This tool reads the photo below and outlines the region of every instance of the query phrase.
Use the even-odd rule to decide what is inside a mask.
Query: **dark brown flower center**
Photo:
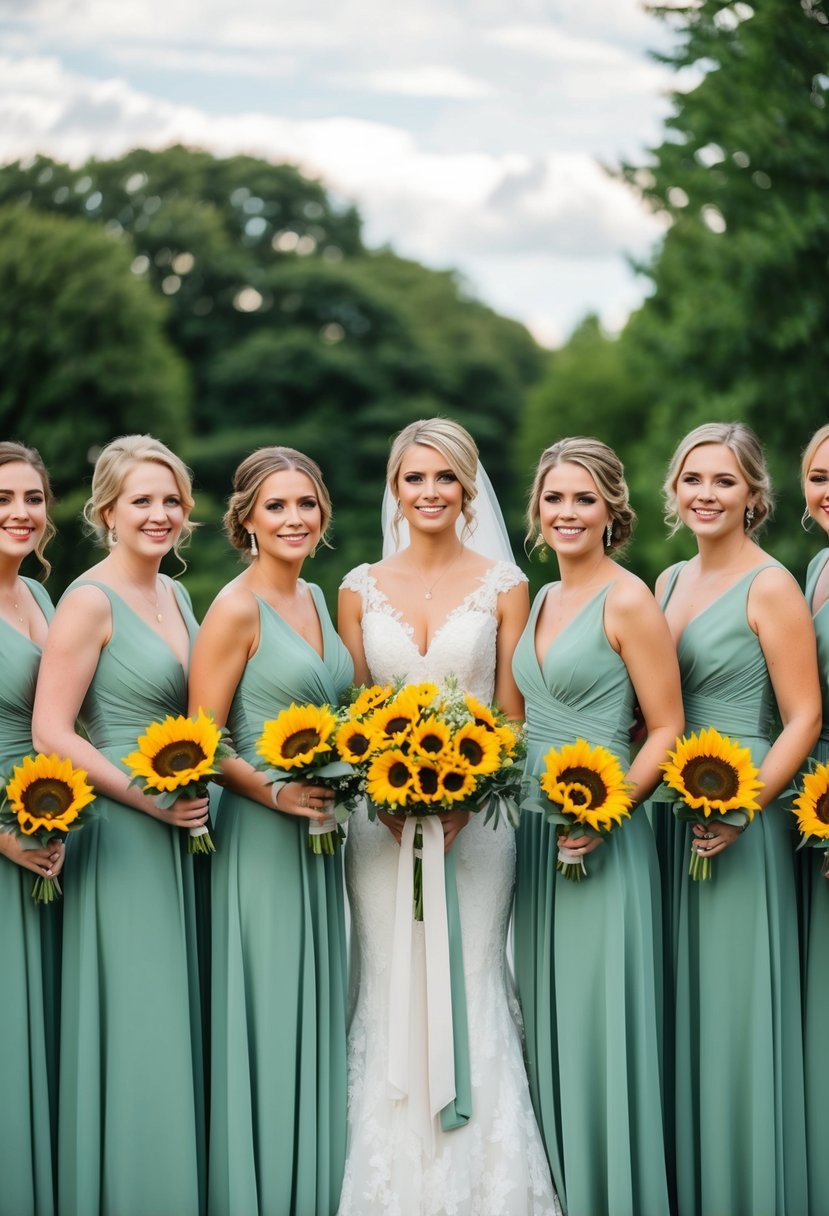
[[[187,769],[196,767],[207,758],[201,746],[193,740],[180,740],[173,743],[168,744],[161,748],[152,761],[153,768],[160,777],[172,777]]]
[[[443,784],[448,793],[454,793],[462,788],[465,779],[464,774],[456,771],[450,771],[443,774]]]
[[[476,766],[480,764],[484,756],[484,750],[478,741],[472,738],[466,737],[461,740],[458,748],[459,752],[471,765]]]
[[[397,761],[390,766],[388,773],[388,782],[391,787],[398,789],[404,787],[411,780],[411,772],[407,765],[401,762]]]
[[[686,790],[695,797],[721,801],[726,801],[735,797],[739,789],[739,774],[733,766],[721,758],[703,755],[691,758],[682,769],[682,777]]]
[[[421,746],[424,751],[431,753],[437,753],[441,751],[443,746],[443,740],[438,734],[424,734],[421,739]]]
[[[403,716],[390,718],[385,727],[385,734],[390,737],[405,730],[410,724],[410,718]]]
[[[438,772],[433,768],[428,766],[424,766],[418,769],[418,783],[421,790],[425,795],[432,795],[436,793],[438,788]]]
[[[569,787],[568,793],[571,804],[575,806],[588,806],[589,794],[580,786]]]
[[[818,798],[815,805],[815,813],[818,819],[824,824],[829,824],[829,790]]]
[[[585,794],[579,790],[571,791],[571,801],[577,805],[588,805],[592,808],[602,805],[608,796],[608,791],[604,782],[597,772],[589,768],[576,766],[564,769],[559,776],[559,782],[564,785],[576,784],[585,788],[589,796],[589,804]]]
[[[368,748],[368,738],[367,734],[362,734],[356,730],[353,735],[348,740],[348,749],[356,756],[360,756],[365,755]]]
[[[282,756],[291,759],[311,750],[320,744],[321,740],[319,732],[314,728],[303,728],[286,737],[281,747]]]
[[[47,820],[62,815],[72,804],[74,795],[72,789],[64,782],[55,778],[39,778],[32,782],[22,795],[22,801],[28,813],[33,817]]]

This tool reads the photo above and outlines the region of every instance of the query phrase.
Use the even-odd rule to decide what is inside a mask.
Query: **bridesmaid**
[[[811,1216],[829,1216],[829,1155],[826,1143],[826,1130],[829,1125],[829,1093],[826,1082],[826,1031],[829,1006],[829,879],[822,874],[824,859],[823,850],[806,848],[800,854],[804,901],[804,1057],[806,1100],[806,1138]],[[816,633],[823,700],[823,725],[820,737],[813,750],[814,759],[821,764],[829,761],[829,613],[826,608],[829,595],[829,549],[824,549],[810,562],[805,595],[812,611]],[[802,457],[802,479],[806,502],[804,525],[810,517],[829,535],[829,425],[825,425],[814,434]]]
[[[570,1216],[667,1216],[669,1209],[660,1075],[661,985],[660,884],[653,833],[641,803],[658,781],[659,767],[683,722],[677,663],[665,621],[646,586],[612,559],[632,534],[633,515],[619,457],[595,438],[563,438],[541,454],[528,507],[529,536],[547,544],[557,557],[561,579],[540,589],[513,660],[514,674],[527,706],[528,773],[540,774],[547,751],[579,739],[608,748],[627,768],[634,703],[638,701],[645,726],[645,741],[627,772],[636,809],[604,842],[574,831],[566,839],[574,858],[587,857],[587,880],[577,884],[556,873],[557,830],[540,815],[526,812],[519,828],[515,910],[515,962],[518,991],[525,1022],[531,1089],[556,1183]]]
[[[30,894],[36,876],[58,876],[63,865],[64,849],[58,838],[46,847],[27,848],[12,834],[0,833],[0,973],[3,985],[0,1000],[0,1180],[0,1216],[51,1216],[54,1211],[51,1118],[57,1094],[52,1073],[56,1055],[53,991],[57,957],[50,951],[51,937],[46,923],[58,913],[57,906],[39,907]],[[37,451],[15,442],[0,442],[0,751],[0,772],[10,777],[12,766],[33,753],[31,733],[32,701],[39,662],[53,608],[41,584],[18,575],[22,560],[33,552],[48,575],[44,547],[55,531],[46,511],[52,499],[48,475]]]
[[[41,667],[32,726],[38,750],[66,755],[87,771],[98,792],[99,817],[70,838],[65,888],[58,1169],[61,1216],[197,1216],[203,1209],[203,1107],[192,861],[187,855],[183,829],[202,824],[207,816],[207,799],[179,800],[167,812],[133,786],[120,761],[150,722],[186,709],[186,667],[196,626],[185,592],[159,571],[161,559],[189,533],[188,517],[193,504],[189,473],[178,457],[152,436],[134,435],[112,440],[98,457],[84,514],[108,549],[107,556],[72,584],[57,609]]]
[[[790,1216],[807,1211],[802,1042],[796,903],[790,814],[773,800],[788,786],[819,734],[820,706],[814,635],[804,598],[790,574],[756,545],[754,534],[769,514],[771,490],[762,450],[754,433],[742,423],[709,423],[695,429],[678,444],[664,482],[669,521],[686,525],[697,540],[698,556],[663,573],[656,588],[678,648],[688,733],[712,726],[750,748],[764,786],[757,799],[764,808],[745,829],[717,822],[679,829],[678,871],[674,874],[676,1155],[679,1216]],[[691,847],[716,860],[713,881],[692,881],[687,872]],[[783,727],[774,738],[775,707]]]
[[[253,766],[263,724],[292,703],[338,704],[353,680],[353,665],[331,622],[319,588],[300,579],[302,565],[323,540],[331,515],[330,500],[318,466],[304,454],[282,446],[255,451],[238,467],[224,523],[231,544],[243,554],[248,567],[218,594],[206,617],[195,649],[191,679],[191,707],[210,706],[220,724],[229,725],[238,758],[225,763],[214,861],[212,979],[211,1124],[209,1154],[209,1213],[216,1216],[330,1216],[336,1210],[344,1166],[346,1110],[345,1015],[346,986],[344,909],[341,857],[314,856],[306,844],[308,821],[323,818],[333,796],[324,786],[297,781],[271,786]]]

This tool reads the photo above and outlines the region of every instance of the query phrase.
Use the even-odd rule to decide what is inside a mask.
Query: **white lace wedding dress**
[[[517,1007],[507,974],[506,939],[513,889],[515,849],[513,829],[503,824],[495,830],[476,816],[454,842],[462,935],[472,1083],[472,1117],[466,1126],[444,1133],[435,1119],[433,1143],[428,1146],[413,1127],[406,1100],[392,1100],[387,1093],[389,984],[399,847],[383,823],[370,821],[362,808],[350,821],[345,859],[352,928],[352,1015],[349,1032],[349,1144],[339,1216],[554,1216],[559,1210],[530,1099],[522,1054]],[[510,562],[496,562],[433,637],[426,655],[419,654],[411,629],[378,588],[367,564],[354,569],[342,584],[363,597],[363,646],[373,682],[388,683],[397,676],[412,683],[455,675],[462,687],[487,704],[494,692],[497,596],[525,578]],[[423,984],[421,924],[415,926],[414,991]]]

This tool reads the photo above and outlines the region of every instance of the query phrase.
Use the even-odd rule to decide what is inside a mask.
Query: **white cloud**
[[[358,88],[364,88],[374,92],[413,97],[428,97],[452,99],[478,99],[492,96],[495,91],[492,86],[452,67],[433,65],[424,65],[413,68],[386,69],[370,72],[360,77],[352,77],[352,83]]]

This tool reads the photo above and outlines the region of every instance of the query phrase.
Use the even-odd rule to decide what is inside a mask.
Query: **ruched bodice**
[[[602,744],[616,754],[623,765],[627,762],[630,728],[633,721],[634,694],[624,662],[608,641],[604,628],[604,608],[609,587],[604,587],[556,638],[539,664],[535,650],[535,628],[547,589],[535,599],[527,629],[513,657],[515,676],[527,704],[528,767],[534,766],[539,749],[570,742],[580,736]]]
[[[337,706],[353,678],[353,665],[347,651],[340,641],[327,612],[320,588],[310,585],[320,621],[323,639],[322,657],[265,601],[259,598],[260,641],[256,652],[246,665],[232,702],[228,724],[235,748],[250,761],[256,759],[255,745],[265,721],[275,718],[279,711],[293,703]],[[280,655],[280,663],[274,663],[274,655]]]
[[[97,748],[109,755],[116,752],[123,754],[121,749],[134,750],[137,738],[151,722],[183,713],[187,704],[187,676],[177,657],[165,640],[140,618],[118,594],[104,584],[86,579],[72,585],[92,584],[99,587],[109,598],[112,614],[112,635],[109,643],[101,652],[100,659],[81,708],[80,718],[90,739]],[[178,584],[174,584],[178,606],[187,627],[192,646],[197,628],[186,594]]]
[[[7,622],[0,618],[0,771],[6,772],[11,762],[18,762],[32,751],[31,723],[35,689],[41,656],[41,648],[27,636],[22,634]],[[47,620],[51,619],[53,608],[45,589],[33,580],[24,579]]]

